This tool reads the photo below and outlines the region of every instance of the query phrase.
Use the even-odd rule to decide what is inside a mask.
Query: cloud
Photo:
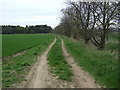
[[[52,25],[50,26],[55,27],[59,22],[59,18],[58,20],[60,13],[60,11],[64,5],[65,0],[2,0],[0,3],[2,7],[2,11],[1,9],[2,15],[2,22],[0,24],[8,24],[12,25],[10,24],[17,25],[28,25],[43,24]]]

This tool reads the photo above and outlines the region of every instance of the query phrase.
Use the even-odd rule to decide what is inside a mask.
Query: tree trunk
[[[73,39],[77,39],[77,37],[76,32],[73,37],[75,38]]]
[[[89,38],[85,38],[87,39],[84,39],[84,43],[87,44],[88,44],[90,39]]]
[[[105,34],[101,36],[101,40],[98,48],[99,50],[103,50],[105,47]]]

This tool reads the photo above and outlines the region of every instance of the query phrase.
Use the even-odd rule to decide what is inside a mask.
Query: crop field
[[[18,34],[16,35],[2,35],[2,57],[5,57],[10,55],[15,54],[18,52],[31,48],[36,46],[40,44],[44,44],[50,40],[51,40],[52,37],[53,39],[53,35],[47,34],[40,34],[42,35],[36,34],[25,34],[27,35],[23,34]]]
[[[25,54],[10,58],[8,60],[4,60],[2,63],[2,67],[3,71],[2,76],[3,79],[2,84],[3,87],[13,87],[12,84],[17,83],[18,83],[25,80],[25,76],[29,70],[30,66],[36,62],[37,60],[37,56],[44,51],[53,40],[54,39],[54,35],[48,34],[41,35],[37,35],[31,34],[33,35],[6,35],[4,36],[3,34],[3,40],[7,40],[8,41],[3,41],[5,46],[3,48],[4,56],[11,55],[18,52],[19,51],[20,51],[28,49],[27,51],[26,50]],[[29,48],[30,48],[29,50],[28,48]],[[7,51],[4,51],[5,50]]]

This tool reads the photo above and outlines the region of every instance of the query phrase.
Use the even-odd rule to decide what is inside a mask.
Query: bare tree
[[[106,40],[110,26],[115,26],[113,25],[118,24],[119,13],[118,12],[120,2],[84,2],[78,1],[76,2],[70,1],[67,2],[68,6],[68,7],[62,10],[63,16],[61,21],[62,25],[64,28],[64,33],[68,34],[68,36],[72,36],[77,39],[80,38],[82,38],[83,39],[85,43],[89,43],[89,41],[90,41],[100,49],[104,49]]]
[[[90,39],[90,37],[88,33],[89,33],[89,29],[90,15],[90,3],[88,2],[73,2],[69,1],[68,3],[70,6],[71,9],[72,7],[72,11],[69,10],[67,13],[68,15],[72,17],[76,24],[76,27],[78,31],[76,32],[80,32],[79,33],[82,37],[84,39],[85,43],[88,43]]]
[[[92,10],[95,21],[95,24],[96,28],[95,28],[97,31],[97,36],[95,35],[92,36],[92,41],[97,45],[99,49],[104,49],[105,45],[106,37],[107,37],[110,26],[117,24],[116,21],[116,17],[118,13],[117,12],[117,8],[118,10],[119,3],[113,2],[97,2],[93,4],[93,8]]]

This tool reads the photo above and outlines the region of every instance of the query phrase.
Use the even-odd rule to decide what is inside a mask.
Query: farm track
[[[56,75],[55,77],[54,74],[50,73],[50,66],[48,65],[47,56],[48,53],[52,47],[55,43],[57,39],[55,37],[55,39],[52,43],[43,54],[38,57],[38,62],[32,66],[31,70],[30,71],[26,77],[26,81],[24,81],[18,85],[17,84],[17,88],[71,88],[76,87],[74,86],[76,85],[71,82],[66,82],[62,80],[57,79]]]
[[[38,57],[38,61],[32,68],[27,77],[27,81],[25,85],[25,86],[22,87],[27,88],[46,88],[50,86],[52,85],[49,85],[53,83],[49,82],[50,80],[49,81],[50,77],[48,69],[49,69],[49,68],[47,64],[47,55],[49,51],[55,43],[56,41],[56,37],[55,40],[51,43],[53,44],[50,44],[46,51],[41,55]]]
[[[64,41],[61,39],[62,42],[61,43],[63,53],[65,57],[65,59],[70,66],[72,66],[71,71],[72,69],[73,74],[74,74],[72,78],[72,82],[66,82],[62,80],[57,79],[57,77],[53,75],[53,74],[49,72],[50,68],[49,64],[48,66],[47,55],[48,53],[52,47],[56,42],[57,39],[55,37],[55,39],[48,47],[45,52],[44,52],[39,56],[38,57],[38,62],[32,66],[31,70],[30,71],[26,77],[26,81],[24,81],[17,86],[17,88],[100,88],[100,86],[96,84],[94,80],[88,73],[84,71],[76,64],[74,60],[69,54],[66,49],[64,45]]]
[[[73,81],[76,85],[78,88],[100,88],[100,86],[95,83],[95,80],[90,76],[92,75],[90,75],[86,72],[83,70],[82,69],[82,68],[77,65],[73,58],[73,57],[70,56],[65,47],[64,42],[61,38],[62,44],[62,50],[65,57],[65,59],[70,66],[72,66],[72,68],[71,69],[74,75],[73,76]]]

